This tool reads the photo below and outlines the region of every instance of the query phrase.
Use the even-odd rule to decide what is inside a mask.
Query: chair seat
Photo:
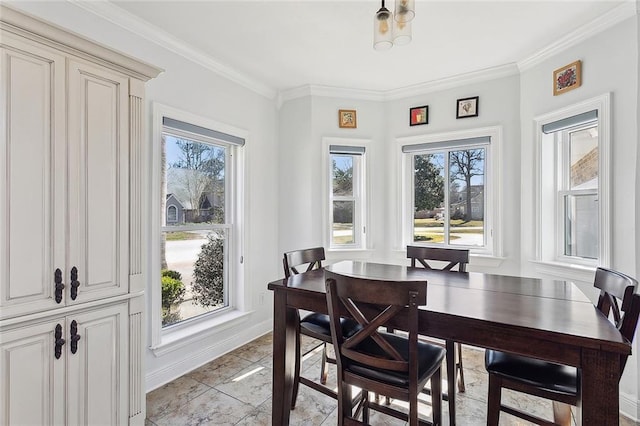
[[[317,313],[310,313],[300,320],[300,326],[317,334],[321,334],[329,337],[331,336],[330,325],[330,319],[328,315]],[[342,318],[340,321],[344,337],[350,337],[362,327],[355,321],[350,319]]]
[[[573,396],[577,395],[577,368],[512,354],[491,350],[486,350],[485,357],[485,365],[488,372],[509,379],[519,382],[541,389],[561,394]]]
[[[445,349],[439,346],[418,341],[418,382],[420,383],[432,375],[435,371],[439,369],[446,353]],[[381,381],[396,386],[401,386],[406,387],[409,383],[408,373],[381,369],[373,369],[350,359],[348,364],[345,369],[359,375],[364,376],[377,381]],[[392,345],[405,360],[408,360],[408,339],[396,335],[384,333],[379,334]],[[358,352],[364,352],[372,355],[381,356],[385,355],[381,348],[370,338],[368,338],[355,347]]]

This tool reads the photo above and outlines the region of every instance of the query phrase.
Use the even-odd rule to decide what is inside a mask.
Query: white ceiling
[[[620,5],[623,1],[515,1],[448,0],[444,1],[417,0],[412,43],[382,52],[374,51],[372,46],[374,14],[381,4],[375,0],[222,1],[126,1],[112,1],[112,3],[174,37],[245,77],[280,91],[306,85],[316,85],[365,90],[388,91],[523,61],[559,39]],[[390,10],[394,0],[387,0]]]

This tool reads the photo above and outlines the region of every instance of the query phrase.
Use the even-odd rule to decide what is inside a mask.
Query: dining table
[[[427,303],[420,307],[418,330],[421,335],[483,348],[498,350],[577,367],[581,370],[580,393],[576,419],[578,425],[617,425],[619,421],[619,381],[622,362],[631,352],[631,345],[575,284],[569,281],[532,278],[473,272],[452,272],[360,261],[340,261],[325,267],[271,282],[267,286],[274,293],[273,344],[273,385],[272,425],[289,425],[292,391],[298,309],[328,314],[325,287],[324,269],[347,276],[369,279],[396,281],[425,281],[427,286]],[[455,380],[448,380],[449,398],[455,398]],[[406,329],[406,325],[395,323],[393,329]],[[450,414],[451,424],[455,424],[455,411]]]

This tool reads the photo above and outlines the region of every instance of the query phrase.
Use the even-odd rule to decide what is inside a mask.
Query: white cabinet
[[[23,425],[111,425],[144,424],[143,347],[144,280],[143,175],[145,168],[144,107],[144,82],[158,74],[160,70],[0,4],[0,205],[0,404],[0,424]]]
[[[127,302],[51,319],[44,322],[21,326],[4,334],[0,346],[0,373],[6,380],[0,390],[0,424],[9,425],[118,425],[127,424],[127,393],[121,391],[121,383],[127,383],[128,366],[127,352],[120,349],[128,343],[127,326],[128,309]]]

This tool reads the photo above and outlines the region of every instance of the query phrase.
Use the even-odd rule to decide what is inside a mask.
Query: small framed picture
[[[556,96],[577,88],[581,85],[581,61],[579,60],[558,69],[553,72],[553,95]]]
[[[477,95],[476,97],[472,97],[460,99],[457,100],[456,117],[458,119],[463,118],[474,117],[478,117],[478,104],[479,98]]]
[[[357,128],[357,121],[356,110],[347,110],[339,109],[339,128]]]
[[[429,107],[425,105],[425,106],[410,108],[410,126],[414,126],[419,125],[428,124],[428,113]]]

